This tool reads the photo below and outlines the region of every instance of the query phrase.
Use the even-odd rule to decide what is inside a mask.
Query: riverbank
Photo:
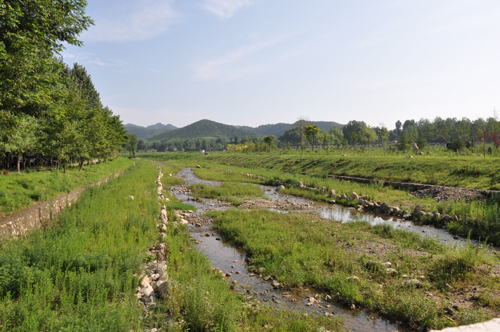
[[[25,209],[41,203],[89,184],[128,168],[133,165],[133,161],[127,158],[120,157],[103,163],[85,167],[80,171],[76,168],[67,169],[65,174],[61,169],[59,172],[52,170],[42,172],[10,173],[6,175],[0,175],[0,219],[7,217]]]

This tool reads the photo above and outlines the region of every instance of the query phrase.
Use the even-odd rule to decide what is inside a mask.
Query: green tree
[[[311,124],[313,125],[306,125],[304,128],[304,134],[307,139],[311,145],[312,146],[313,146],[317,135],[319,134],[320,130],[320,129],[317,125]]]
[[[400,151],[408,151],[410,148],[410,142],[408,138],[407,133],[404,129],[398,142],[397,146]]]
[[[25,115],[21,115],[16,117],[11,117],[11,121],[16,125],[7,133],[6,142],[0,143],[0,150],[11,153],[17,157],[17,169],[20,173],[20,161],[24,153],[26,153],[34,150],[38,141],[37,131],[39,124],[35,118]]]
[[[274,147],[275,136],[273,135],[268,135],[270,136],[265,136],[263,140],[269,147],[269,152],[271,152],[273,145]]]
[[[128,149],[134,159],[136,157],[136,153],[138,142],[137,135],[135,134],[131,134],[133,135],[129,135],[129,140]]]
[[[0,107],[4,110],[10,110],[16,113],[26,113],[32,115],[37,115],[46,110],[51,103],[51,98],[53,94],[53,86],[59,79],[57,72],[58,63],[53,58],[53,54],[62,51],[64,42],[73,45],[81,46],[82,42],[77,39],[79,34],[85,30],[94,22],[85,14],[86,0],[66,0],[62,1],[48,0],[0,0]]]

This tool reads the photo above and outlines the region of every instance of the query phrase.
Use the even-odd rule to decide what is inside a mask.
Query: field
[[[133,161],[123,157],[119,157],[108,162],[94,165],[90,167],[86,165],[80,172],[77,167],[67,169],[66,174],[61,171],[47,171],[24,173],[9,173],[6,175],[0,175],[0,218],[6,217],[24,209],[71,191],[92,183],[110,175],[125,169],[133,165]]]

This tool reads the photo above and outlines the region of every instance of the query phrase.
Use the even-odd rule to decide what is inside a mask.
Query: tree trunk
[[[66,173],[67,165],[67,161],[64,161],[64,173],[63,171],[64,175]]]
[[[81,171],[83,167],[84,161],[83,157],[82,159],[81,157],[79,164],[80,164],[79,171]]]
[[[18,153],[17,162],[17,168],[19,174],[20,172],[20,163],[21,153]]]
[[[58,160],[57,163],[57,171],[59,171],[60,165],[60,160]]]

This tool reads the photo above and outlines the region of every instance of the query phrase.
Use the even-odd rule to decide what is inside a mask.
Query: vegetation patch
[[[388,225],[374,226],[364,223],[341,224],[320,219],[315,215],[300,213],[285,214],[262,210],[254,211],[230,210],[223,212],[210,212],[209,216],[214,218],[216,227],[227,239],[244,248],[255,267],[266,267],[266,273],[277,276],[280,282],[291,288],[310,284],[343,303],[359,305],[405,321],[412,327],[425,326],[435,328],[466,324],[485,320],[489,317],[498,315],[499,308],[494,305],[484,307],[484,303],[497,303],[493,301],[479,302],[479,291],[471,295],[467,290],[489,288],[489,296],[500,289],[499,279],[494,273],[499,260],[486,250],[471,245],[460,248],[445,246],[432,239],[423,238],[416,234],[394,229]],[[450,318],[448,308],[454,312]]]

